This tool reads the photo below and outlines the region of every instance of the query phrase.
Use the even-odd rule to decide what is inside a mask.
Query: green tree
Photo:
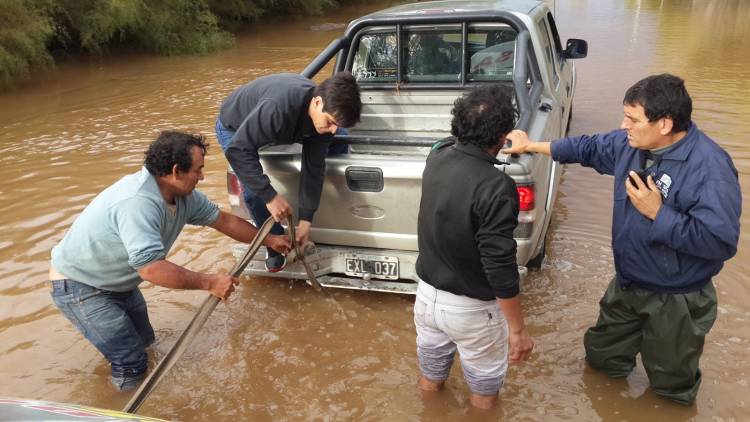
[[[205,2],[200,0],[58,0],[49,6],[49,14],[56,23],[57,30],[53,42],[63,46],[67,50],[76,49],[101,53],[110,46],[126,44],[162,54],[177,54],[204,53],[227,45],[231,39],[231,35],[220,29],[216,17]]]
[[[8,88],[14,81],[28,77],[32,68],[51,64],[52,60],[46,49],[45,42],[53,32],[49,20],[45,17],[40,9],[28,4],[23,0],[3,0],[0,7],[0,88]]]
[[[113,48],[126,47],[167,55],[205,53],[230,45],[233,37],[228,31],[250,23],[265,15],[280,14],[316,14],[334,4],[334,0],[1,0],[0,5],[0,88],[7,88],[15,81],[29,76],[32,69],[53,63],[50,51],[77,52],[102,54]]]

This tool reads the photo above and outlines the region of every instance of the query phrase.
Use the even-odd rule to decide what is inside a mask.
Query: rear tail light
[[[227,187],[229,199],[230,206],[239,206],[241,202],[240,203],[240,198],[242,198],[243,189],[237,177],[234,173],[228,172],[227,175]]]
[[[517,185],[517,191],[519,199],[519,211],[530,211],[534,209],[535,205],[535,193],[534,184],[528,185]]]
[[[518,225],[514,233],[514,238],[528,238],[532,235],[533,224],[535,220],[535,213],[533,212],[535,207],[535,191],[534,184],[517,184],[517,190],[519,201],[519,206]]]
[[[234,173],[227,173],[227,178],[228,194],[237,196],[242,194],[242,188],[240,183],[237,177]]]

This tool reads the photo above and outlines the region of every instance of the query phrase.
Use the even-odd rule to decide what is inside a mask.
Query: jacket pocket
[[[680,267],[677,255],[675,251],[667,246],[663,245],[658,245],[651,247],[652,256],[658,268],[668,277],[674,277],[680,275]]]

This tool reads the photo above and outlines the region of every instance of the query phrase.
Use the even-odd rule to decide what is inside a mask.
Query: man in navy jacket
[[[624,117],[620,129],[609,133],[560,139],[552,142],[531,142],[523,131],[511,132],[512,147],[505,149],[506,153],[543,153],[562,163],[578,163],[614,177],[614,194],[612,240],[616,274],[600,302],[600,312],[597,324],[586,332],[584,339],[587,359],[591,366],[615,377],[626,377],[635,365],[635,357],[639,351],[652,387],[657,394],[686,405],[693,404],[701,382],[701,374],[698,365],[706,335],[715,321],[717,309],[716,295],[712,279],[735,253],[738,241],[741,196],[737,173],[730,156],[691,121],[692,103],[682,79],[668,74],[646,77],[627,90],[624,100]]]

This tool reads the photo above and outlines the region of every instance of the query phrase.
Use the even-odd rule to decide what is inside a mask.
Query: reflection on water
[[[229,303],[218,307],[203,333],[142,408],[144,414],[174,419],[331,420],[561,420],[742,420],[750,417],[748,362],[750,358],[750,287],[744,282],[750,256],[747,236],[741,237],[739,252],[716,279],[720,303],[718,320],[707,340],[703,362],[704,380],[696,407],[682,408],[655,397],[640,366],[625,380],[612,380],[587,368],[583,361],[582,334],[597,316],[597,303],[613,271],[610,244],[612,179],[576,166],[566,167],[551,227],[548,259],[543,269],[530,275],[523,287],[529,327],[538,344],[532,362],[511,367],[498,409],[480,415],[470,410],[460,368],[455,368],[443,393],[423,398],[414,387],[417,369],[410,297],[342,291],[320,296],[303,284],[248,278]],[[45,281],[49,251],[93,195],[123,175],[138,170],[145,147],[161,129],[188,128],[211,135],[217,104],[235,87],[257,76],[280,71],[300,71],[341,29],[340,24],[386,4],[341,7],[322,17],[267,24],[241,35],[235,48],[209,56],[172,58],[132,56],[65,65],[18,91],[0,96],[0,213],[2,220],[0,248],[0,395],[74,402],[120,409],[130,397],[109,388],[106,362],[51,305]],[[629,85],[651,72],[673,72],[685,78],[694,100],[694,121],[733,155],[744,188],[750,185],[750,147],[748,143],[750,103],[750,3],[741,0],[685,1],[556,0],[555,8],[562,37],[588,39],[590,57],[577,62],[579,83],[574,106],[573,134],[610,130],[620,124],[622,95]],[[174,291],[143,285],[158,339],[153,352],[158,359],[169,349],[206,293]],[[232,265],[230,242],[216,233],[190,228],[178,240],[170,259],[198,271],[227,271]],[[225,161],[214,142],[206,160],[207,176],[199,188],[225,206]],[[742,227],[750,226],[746,212]]]

